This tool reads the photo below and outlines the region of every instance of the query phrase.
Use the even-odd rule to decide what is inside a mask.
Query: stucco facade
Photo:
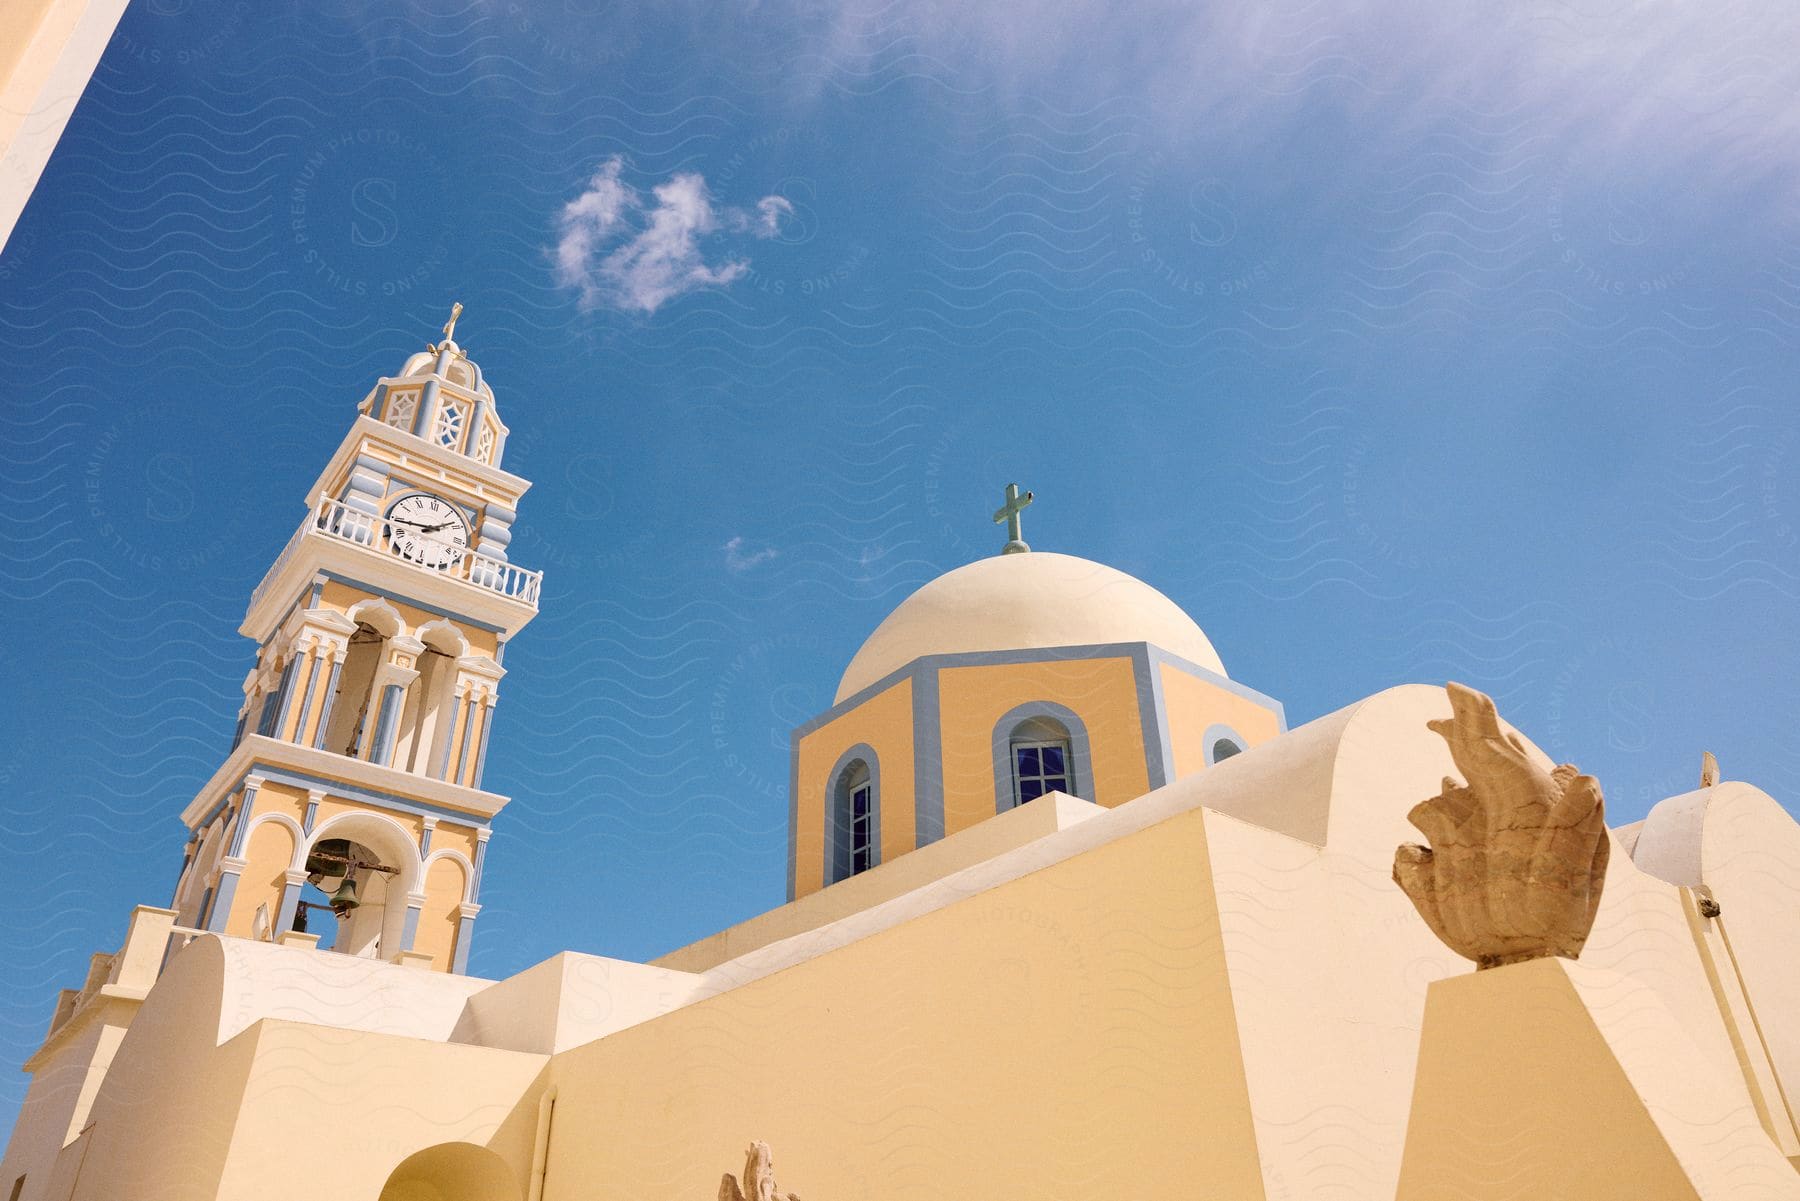
[[[1391,875],[1411,809],[1459,769],[1431,725],[1451,712],[1441,687],[1396,687],[1289,731],[1279,703],[1232,680],[1200,627],[1149,585],[1085,560],[1022,549],[951,572],[905,601],[852,657],[833,708],[794,732],[788,903],[643,965],[566,952],[501,981],[466,975],[485,858],[506,798],[480,788],[504,647],[536,610],[536,577],[505,560],[505,525],[525,483],[498,469],[503,431],[480,373],[447,341],[372,392],[244,621],[258,648],[233,749],[181,816],[193,834],[170,904],[134,910],[123,943],[58,999],[0,1175],[11,1201],[358,1197],[396,1201],[677,1201],[714,1196],[753,1140],[773,1146],[784,1186],[814,1201],[1019,1196],[1295,1198],[1783,1198],[1799,1201],[1800,1008],[1800,828],[1772,797],[1730,781],[1662,801],[1641,824],[1593,836],[1610,851],[1598,910],[1578,960],[1542,959],[1477,972],[1434,935]],[[468,539],[408,549],[404,500],[429,481]],[[429,420],[432,381],[469,407],[443,439]],[[1517,752],[1545,771],[1551,763],[1521,735]]]

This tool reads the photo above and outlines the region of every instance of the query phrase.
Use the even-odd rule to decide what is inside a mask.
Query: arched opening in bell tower
[[[319,936],[318,947],[365,958],[391,959],[405,947],[408,897],[420,887],[421,867],[416,844],[399,824],[382,815],[363,813],[342,815],[321,827],[309,844],[304,861],[308,874],[294,928]]]
[[[436,621],[420,628],[416,634],[424,645],[416,664],[419,676],[407,693],[392,765],[402,769],[442,777],[454,720],[454,696],[457,660],[467,652],[467,642],[449,622]]]
[[[388,640],[398,629],[384,631],[366,619],[360,620],[350,636],[337,691],[333,696],[324,748],[351,757],[362,757],[373,732],[375,719],[372,683],[383,657]]]

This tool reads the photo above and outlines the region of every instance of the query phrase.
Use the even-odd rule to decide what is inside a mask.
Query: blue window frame
[[[1070,765],[1071,757],[1068,739],[1042,739],[1030,741],[1013,741],[1012,748],[1016,804],[1024,804],[1053,790],[1074,796]]]

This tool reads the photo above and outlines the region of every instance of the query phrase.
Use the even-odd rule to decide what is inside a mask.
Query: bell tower
[[[191,832],[172,905],[178,925],[237,937],[310,941],[334,951],[463,972],[468,961],[491,822],[509,799],[484,790],[483,773],[508,641],[536,615],[542,574],[510,563],[506,546],[527,481],[502,469],[507,431],[483,372],[454,340],[457,304],[439,342],[411,356],[397,374],[379,380],[309,494],[298,527],[252,595],[240,631],[258,646],[229,756],[181,815]]]

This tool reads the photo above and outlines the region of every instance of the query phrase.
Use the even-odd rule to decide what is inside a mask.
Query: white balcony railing
[[[307,538],[322,537],[348,542],[395,558],[418,571],[454,578],[537,608],[542,572],[528,570],[477,550],[445,545],[442,564],[426,564],[407,557],[394,544],[390,525],[384,518],[355,509],[341,501],[325,498],[320,501],[313,515],[297,530],[252,595],[250,606],[253,610],[284,567]]]

